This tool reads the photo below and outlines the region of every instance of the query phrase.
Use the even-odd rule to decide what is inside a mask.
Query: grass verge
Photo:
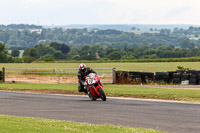
[[[146,87],[126,86],[117,86],[105,85],[104,88],[105,92],[107,96],[120,97],[127,97],[144,98],[163,99],[175,100],[184,101],[200,102],[200,90],[179,89],[170,89],[162,88]],[[1,83],[0,86],[0,90],[9,90],[14,91],[33,90],[39,92],[39,93],[45,91],[49,93],[53,92],[54,93],[73,94],[81,94],[79,93],[78,92],[78,85],[55,84],[9,84]]]
[[[150,129],[133,128],[127,127],[116,126],[108,125],[97,125],[89,124],[64,121],[52,120],[43,119],[33,118],[20,117],[8,116],[0,115],[0,133],[37,133],[59,133],[63,132],[72,133],[128,133],[161,133],[161,131],[157,131]]]
[[[26,68],[51,69],[61,69],[72,68],[76,68],[75,72],[77,72],[79,67],[80,63],[86,63],[87,66],[93,68],[95,71],[95,68],[116,68],[116,70],[132,71],[147,72],[160,72],[175,71],[177,68],[177,66],[184,66],[185,68],[196,69],[194,70],[199,70],[200,62],[159,62],[140,63],[118,63],[120,62],[114,63],[91,63],[83,61],[82,62],[72,63],[0,63],[0,69],[3,67],[5,67],[7,72],[10,70],[6,68]],[[99,72],[97,69],[96,71],[99,73]]]

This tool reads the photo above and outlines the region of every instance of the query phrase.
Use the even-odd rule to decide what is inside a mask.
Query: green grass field
[[[20,50],[19,58],[22,58],[24,51],[25,50]]]
[[[143,98],[162,99],[166,99],[183,101],[187,101],[200,102],[200,90],[184,89],[171,89],[148,87],[128,86],[119,86],[109,85],[105,85],[104,88],[105,92],[107,96],[120,97],[128,97]],[[78,91],[78,85],[57,84],[2,84],[1,82],[0,86],[0,90],[46,90],[61,90],[70,94],[80,94]]]
[[[177,68],[177,66],[183,66],[186,68],[195,69],[200,70],[200,62],[163,62],[159,62],[157,63],[86,63],[87,66],[95,69],[96,68],[115,68],[118,70],[132,71],[151,72],[158,72],[175,71]],[[55,69],[59,69],[72,68],[76,68],[78,69],[80,63],[0,63],[0,68],[4,67],[7,68],[38,68]]]
[[[16,117],[12,116],[8,116],[0,115],[0,133],[65,133],[63,132],[68,133],[161,133],[161,131],[157,131],[150,129],[133,128],[127,127],[118,126],[108,125],[97,125],[82,123],[71,122],[65,121],[51,120],[35,118]]]

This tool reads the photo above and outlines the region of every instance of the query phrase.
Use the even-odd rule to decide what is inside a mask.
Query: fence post
[[[5,68],[3,66],[2,71],[2,81],[5,82]]]
[[[112,83],[115,84],[116,84],[116,68],[113,68],[112,71],[112,81],[113,79]]]

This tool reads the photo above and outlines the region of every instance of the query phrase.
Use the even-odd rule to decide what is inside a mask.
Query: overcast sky
[[[200,25],[200,0],[0,0],[0,24],[25,24],[54,25],[82,24],[193,24]]]

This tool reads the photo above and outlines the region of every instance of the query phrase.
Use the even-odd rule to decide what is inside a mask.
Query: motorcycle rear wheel
[[[106,101],[106,96],[103,90],[102,89],[102,88],[97,89],[99,90],[99,92],[100,96],[103,101]]]

